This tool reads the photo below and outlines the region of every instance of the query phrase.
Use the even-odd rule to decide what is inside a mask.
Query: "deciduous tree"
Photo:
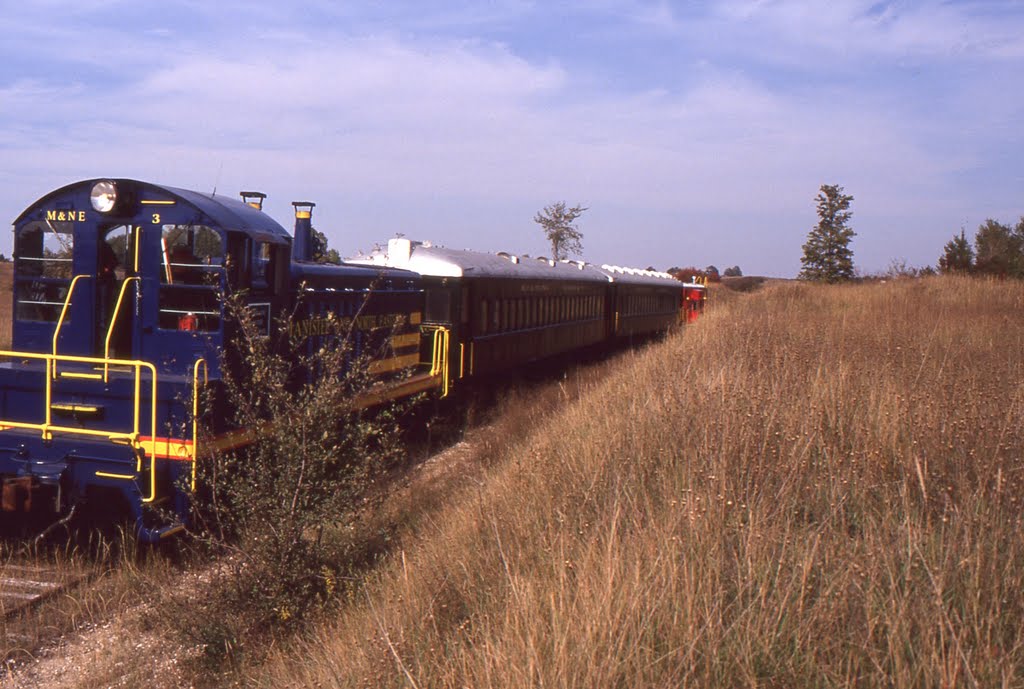
[[[534,221],[541,226],[551,246],[552,258],[557,261],[567,258],[571,255],[578,255],[582,253],[582,233],[574,223],[587,208],[577,205],[567,209],[565,201],[552,203],[536,214]]]
[[[328,247],[328,241],[325,234],[312,227],[311,235],[312,247],[312,257],[315,262],[320,263],[334,264],[336,265],[341,263],[341,259],[337,250]]]
[[[978,272],[1005,277],[1024,277],[1024,237],[1020,231],[1024,228],[1024,220],[1019,224],[1016,231],[1008,226],[988,218],[979,228],[975,237],[975,267]]]

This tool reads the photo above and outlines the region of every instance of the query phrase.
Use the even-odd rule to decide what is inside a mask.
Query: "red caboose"
[[[693,282],[684,283],[681,307],[681,318],[684,323],[691,323],[695,321],[703,310],[707,297],[707,291],[706,278],[694,278]]]

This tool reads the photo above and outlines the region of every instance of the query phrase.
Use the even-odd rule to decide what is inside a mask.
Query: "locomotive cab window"
[[[71,282],[74,242],[72,222],[37,221],[26,224],[18,233],[15,242],[16,319],[35,321],[57,321],[62,308]]]
[[[285,288],[288,278],[290,247],[286,244],[277,244],[267,241],[255,240],[241,232],[228,232],[227,245],[226,259],[222,256],[219,264],[227,270],[226,280],[232,290],[250,289],[255,294],[260,294],[265,296],[267,292],[281,293]]]
[[[273,281],[273,268],[272,264],[273,260],[272,246],[269,242],[261,241],[253,242],[252,281],[252,285],[254,289],[267,289]]]
[[[96,312],[95,319],[98,327],[95,333],[97,351],[123,358],[130,356],[132,343],[132,308],[121,301],[124,297],[125,279],[136,271],[138,258],[136,242],[137,234],[132,225],[122,224],[113,226],[101,226],[97,228],[99,237],[96,270]]]
[[[222,235],[211,227],[192,225],[164,225],[161,240],[161,257],[159,312],[159,327],[166,330],[203,331],[215,331],[220,328],[221,308],[217,295],[222,286],[224,267],[224,251]]]
[[[97,274],[100,279],[113,276],[120,280],[125,278],[129,270],[134,271],[136,261],[134,232],[131,225],[119,225],[104,231],[100,229],[104,238],[99,247],[100,254]]]

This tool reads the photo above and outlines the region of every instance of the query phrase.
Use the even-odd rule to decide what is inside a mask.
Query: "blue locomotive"
[[[218,410],[200,410],[201,391],[217,387],[237,330],[222,295],[239,294],[255,323],[269,336],[285,328],[291,336],[315,342],[330,322],[350,322],[357,352],[370,356],[369,371],[381,381],[359,404],[371,404],[434,389],[443,395],[458,381],[578,348],[662,332],[703,307],[704,286],[681,283],[662,273],[498,254],[450,250],[400,238],[391,240],[387,248],[336,266],[311,261],[313,202],[296,202],[293,236],[262,211],[263,194],[243,191],[241,200],[127,179],[96,179],[76,183],[47,193],[14,221],[13,319],[10,351],[0,351],[0,475],[3,512],[68,514],[81,505],[119,503],[133,515],[142,541],[157,541],[182,529],[188,518],[196,464],[207,453],[233,449],[255,440],[249,430],[220,426]],[[152,506],[175,515],[170,521],[154,522]],[[200,433],[199,418],[212,426]]]

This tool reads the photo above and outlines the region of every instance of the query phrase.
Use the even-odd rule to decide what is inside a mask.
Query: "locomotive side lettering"
[[[314,336],[324,336],[334,334],[344,334],[350,331],[374,331],[382,329],[397,329],[411,323],[410,314],[376,314],[359,316],[355,318],[349,317],[338,318],[329,316],[324,316],[291,320],[288,326],[289,336],[293,338],[306,338]]]
[[[45,212],[46,221],[67,222],[86,222],[86,211],[82,210],[60,210],[50,209]]]

